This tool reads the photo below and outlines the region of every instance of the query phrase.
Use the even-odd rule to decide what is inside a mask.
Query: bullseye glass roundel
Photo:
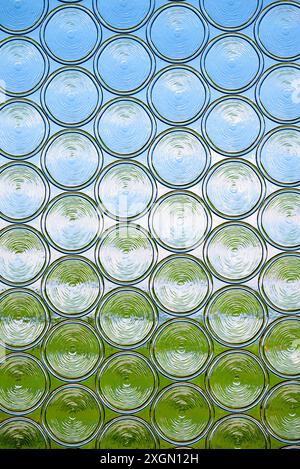
[[[75,448],[103,450],[234,449],[265,449],[300,448],[300,2],[291,0],[0,0],[0,449],[50,449]]]

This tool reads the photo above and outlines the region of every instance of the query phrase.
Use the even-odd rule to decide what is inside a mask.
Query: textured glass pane
[[[167,448],[262,449],[300,446],[300,119],[300,5],[299,1],[243,0],[0,0],[0,448],[162,449]]]

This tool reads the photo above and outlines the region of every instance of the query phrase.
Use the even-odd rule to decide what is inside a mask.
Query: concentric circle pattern
[[[51,245],[55,247],[58,251],[77,253],[85,251],[94,244],[101,233],[103,225],[102,215],[94,201],[87,196],[80,193],[63,193],[52,200],[43,212],[42,221],[42,227],[43,233]]]
[[[200,0],[201,11],[214,26],[220,29],[227,30],[233,30],[231,31],[242,29],[249,25],[256,17],[262,6],[262,0],[251,0],[246,2],[239,0]]]
[[[61,315],[74,317],[83,315],[89,312],[95,307],[103,292],[103,281],[94,264],[85,258],[78,256],[65,256],[52,263],[43,277],[41,288],[44,299],[53,310]]]
[[[300,0],[0,0],[0,449],[53,449],[76,448],[123,452],[118,462],[123,462],[127,450],[180,450],[167,462],[194,462],[193,458],[180,459],[182,451],[205,449],[299,449],[300,437]]]
[[[136,156],[144,151],[149,145],[156,131],[156,126],[154,118],[145,105],[141,101],[131,98],[117,98],[105,104],[95,121],[95,133],[100,144],[105,151],[116,157],[123,158],[128,157],[128,158]]]
[[[96,260],[104,276],[108,279],[119,284],[133,284],[142,280],[148,276],[156,261],[157,255],[157,247],[147,231],[135,224],[129,223],[122,223],[112,227],[103,233],[96,248]]]
[[[264,263],[266,258],[266,244],[255,229],[246,223],[232,222],[228,222],[216,228],[211,233],[207,239],[204,248],[204,256],[206,264],[216,277],[229,283],[239,283],[255,276]]]
[[[254,212],[262,201],[265,194],[265,183],[256,168],[247,161],[240,159],[229,159],[223,160],[212,167],[207,174],[204,183],[204,193],[205,199],[211,210],[221,217],[231,219],[241,219],[249,215]]]
[[[281,190],[270,195],[264,202],[258,214],[258,222],[262,233],[269,243],[280,249],[299,249],[300,245],[300,191],[290,189],[288,190]]]
[[[156,436],[148,423],[137,417],[131,416],[118,417],[107,423],[107,424],[100,433],[96,440],[97,448],[102,449],[122,449],[126,450],[133,449],[156,449],[158,445]]]
[[[300,323],[299,318],[291,316],[291,317],[279,319],[271,323],[267,330],[265,332],[260,344],[262,357],[270,369],[275,373],[288,378],[299,377],[299,372],[300,352],[299,345]]]
[[[212,345],[210,340],[206,333],[199,324],[191,320],[172,320],[163,324],[156,333],[151,343],[151,354],[153,361],[161,372],[173,379],[190,379],[201,373],[210,360],[212,353]]]
[[[1,360],[0,367],[1,384],[0,403],[1,410],[11,414],[21,415],[31,412],[39,406],[48,393],[49,382],[47,373],[40,362],[32,356],[28,354],[18,354],[8,354]]]
[[[267,321],[267,308],[255,291],[245,286],[229,286],[215,292],[208,303],[205,309],[205,322],[208,329],[214,338],[226,346],[231,347],[239,347],[247,345],[256,339],[259,334],[263,331]]]
[[[211,424],[213,417],[213,413],[211,404],[206,395],[200,388],[192,384],[173,384],[163,389],[158,395],[155,402],[152,406],[151,412],[152,422],[157,431],[162,438],[174,444],[184,444],[193,443],[203,436]]]
[[[194,186],[204,176],[205,172],[210,164],[211,158],[209,149],[199,134],[187,128],[171,128],[165,132],[161,133],[153,143],[149,150],[148,163],[151,170],[156,179],[161,183],[172,188],[184,188]]]
[[[97,384],[98,392],[103,402],[109,407],[117,412],[126,413],[137,412],[148,405],[157,391],[158,380],[156,372],[153,368],[148,360],[144,356],[137,353],[132,353],[123,352],[113,355],[104,363],[99,372],[97,379]]]
[[[148,89],[148,101],[151,109],[157,117],[168,124],[186,124],[195,121],[203,112],[209,100],[209,91],[207,86],[199,72],[188,66],[170,66],[157,73]]]
[[[211,215],[207,210],[202,200],[193,193],[187,192],[174,191],[170,192],[158,199],[149,216],[149,225],[153,238],[163,247],[171,251],[186,252],[195,248],[202,243],[210,229],[211,223]]]
[[[105,296],[98,307],[96,319],[101,334],[107,342],[116,347],[121,348],[129,348],[138,347],[143,343],[151,336],[157,325],[158,316],[157,309],[145,292],[134,287],[122,288],[114,289]]]
[[[266,302],[274,309],[282,313],[296,313],[300,312],[300,293],[299,289],[300,279],[300,257],[299,253],[282,253],[270,259],[266,264],[260,274],[259,281],[259,285],[260,291]]]
[[[208,28],[206,23],[203,18],[196,9],[187,4],[171,5],[164,6],[156,11],[148,24],[148,30],[147,32],[150,45],[158,56],[170,62],[181,62],[191,59],[199,53],[205,44],[208,36]]]
[[[14,159],[29,158],[39,151],[47,139],[49,131],[49,123],[47,118],[43,113],[39,106],[33,102],[22,99],[10,100],[3,103],[0,107],[0,153],[8,158]]]
[[[102,424],[103,420],[103,409],[95,394],[87,387],[80,385],[65,385],[55,390],[50,396],[43,409],[43,424],[46,429],[54,440],[66,446],[82,445],[92,439]]]
[[[271,389],[265,399],[262,409],[262,418],[267,428],[274,437],[282,441],[289,442],[291,443],[300,441],[300,423],[299,400],[299,381],[288,381],[279,384]]]
[[[89,58],[95,51],[101,39],[101,30],[96,19],[90,11],[80,6],[62,6],[52,11],[45,20],[40,31],[41,39],[43,45],[47,52],[53,59],[63,63],[71,64],[79,63]]]
[[[30,289],[19,289],[15,288],[5,291],[0,298],[1,313],[0,326],[0,342],[2,346],[12,350],[23,350],[32,347],[40,341],[45,334],[49,326],[49,316],[47,308],[40,297]]]
[[[170,314],[178,315],[187,314],[191,314],[201,308],[211,292],[212,282],[210,275],[205,268],[201,261],[189,255],[172,255],[159,262],[153,272],[150,278],[150,291],[153,298],[157,303],[159,307]]]
[[[240,34],[224,34],[213,39],[209,44],[202,57],[202,66],[203,72],[211,85],[221,91],[229,93],[233,93],[242,91],[250,87],[257,79],[262,71],[263,59],[261,54],[253,42],[247,37]]]
[[[300,54],[299,41],[298,42],[300,31],[300,7],[298,2],[289,1],[285,2],[277,2],[273,3],[263,10],[255,26],[255,32],[258,43],[265,53],[276,60],[283,61],[291,61],[299,58]]]
[[[234,414],[236,415],[226,417],[218,421],[210,432],[207,438],[206,444],[209,449],[269,449],[269,439],[267,434],[262,425],[252,417],[242,414]]]
[[[300,115],[299,83],[300,79],[300,65],[296,64],[281,64],[273,66],[264,72],[257,85],[256,90],[256,99],[262,111],[268,118],[280,123],[299,123]]]
[[[12,37],[4,40],[0,44],[0,76],[1,90],[12,96],[25,96],[32,93],[41,86],[48,72],[49,65],[48,58],[44,53],[41,47],[34,41],[28,38],[21,37],[17,38]]]
[[[95,187],[95,194],[101,208],[110,217],[119,220],[132,220],[140,217],[147,212],[155,201],[157,190],[155,182],[152,177],[147,168],[136,162],[127,161],[123,160],[122,162],[113,163],[104,169],[97,181]]]
[[[102,90],[97,84],[95,79],[87,70],[77,67],[65,67],[55,71],[47,80],[42,89],[41,99],[44,110],[48,113],[51,119],[57,124],[68,127],[75,127],[84,124],[93,118],[102,102]]]
[[[10,222],[24,222],[34,218],[39,215],[47,203],[49,196],[49,186],[48,182],[41,171],[35,166],[27,162],[18,162],[14,163],[9,163],[1,167],[0,174],[0,216]]]
[[[280,126],[265,135],[261,143],[257,149],[257,163],[260,169],[268,180],[279,186],[296,186],[300,184],[300,132],[298,127],[294,126]]]
[[[240,96],[226,96],[219,99],[212,103],[206,112],[202,121],[202,130],[210,146],[216,151],[227,156],[239,156],[247,153],[254,148],[261,138],[264,127],[264,121],[261,114],[252,102],[247,99]]]
[[[254,406],[262,397],[268,385],[268,374],[255,355],[245,351],[230,351],[217,356],[206,374],[206,385],[207,391],[217,405],[227,410],[244,411]]]
[[[137,92],[147,84],[152,76],[155,68],[155,60],[153,55],[144,42],[135,36],[125,35],[117,35],[104,42],[96,56],[94,65],[96,74],[101,84],[111,92],[122,95],[133,94]]]
[[[62,131],[52,136],[43,150],[41,158],[41,164],[44,172],[49,180],[55,185],[64,190],[75,190],[80,189],[92,183],[99,171],[101,170],[103,162],[103,155],[92,136],[78,129],[74,130],[68,130]]]
[[[1,0],[0,5],[0,26],[2,30],[9,34],[21,34],[26,33],[37,27],[43,18],[48,8],[48,0],[35,0],[33,3],[32,0],[23,0],[22,2],[15,0]]]
[[[102,357],[102,345],[95,331],[86,323],[79,321],[67,321],[59,323],[51,329],[45,340],[43,345],[44,361],[47,367],[51,373],[61,379],[71,381],[78,381],[86,378],[93,373],[101,361]]]
[[[39,449],[48,449],[49,447],[48,439],[45,433],[39,425],[32,420],[22,417],[17,417],[4,420],[0,426],[0,449],[30,449],[34,450]]]
[[[0,281],[13,286],[24,286],[29,284],[40,278],[48,264],[49,260],[49,248],[39,232],[28,225],[10,225],[0,231]]]
[[[99,18],[102,24],[113,31],[124,32],[129,32],[137,29],[143,25],[148,19],[154,7],[154,0],[127,0],[123,1],[117,0],[111,0],[109,4],[104,0],[93,0],[95,13]]]

